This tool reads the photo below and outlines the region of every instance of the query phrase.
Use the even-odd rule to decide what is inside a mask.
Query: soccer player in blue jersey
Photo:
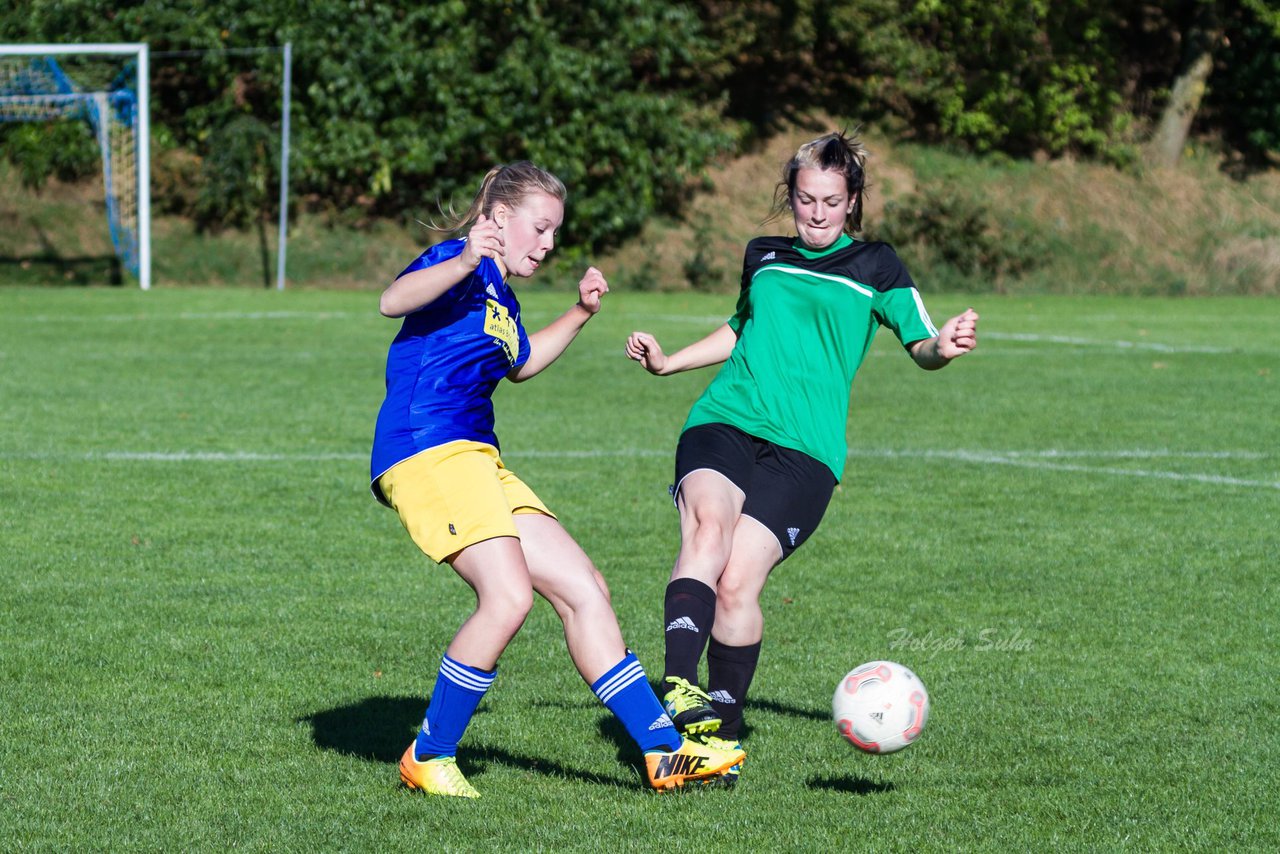
[[[770,219],[791,212],[797,237],[761,237],[748,243],[736,312],[730,320],[704,338],[668,356],[650,333],[634,332],[625,351],[653,375],[664,375],[724,363],[692,408],[677,445],[674,496],[680,515],[681,543],[664,601],[666,651],[664,704],[678,729],[727,750],[739,746],[743,704],[759,659],[764,625],[758,598],[772,570],[795,551],[816,529],[844,470],[850,387],[880,325],[889,327],[919,367],[935,371],[976,347],[978,315],[970,309],[935,328],[907,271],[889,245],[852,239],[861,226],[865,150],[856,139],[834,132],[802,145],[785,166]],[[708,690],[698,686],[698,666],[705,648],[708,662]],[[719,779],[735,782],[740,765]]]
[[[461,736],[496,675],[497,660],[525,620],[536,592],[548,600],[562,619],[569,653],[582,678],[621,722],[644,753],[648,784],[662,790],[721,773],[742,760],[741,750],[724,750],[682,738],[655,696],[636,657],[624,645],[603,576],[543,502],[501,460],[491,396],[501,379],[521,382],[537,375],[559,357],[596,312],[609,286],[600,271],[591,267],[579,283],[579,299],[571,309],[539,331],[527,335],[509,279],[532,277],[553,248],[564,213],[565,188],[556,176],[525,161],[496,167],[487,174],[468,211],[446,225],[467,237],[437,244],[409,265],[380,297],[381,314],[404,320],[387,356],[385,399],[377,420],[371,460],[372,492],[395,511],[416,545],[433,560],[448,564],[475,591],[477,603],[444,652],[421,730],[400,761],[400,775],[406,786],[433,794],[473,798],[480,796],[458,769],[456,755]]]

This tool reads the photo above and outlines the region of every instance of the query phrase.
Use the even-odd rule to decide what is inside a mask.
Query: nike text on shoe
[[[467,798],[480,798],[480,793],[470,785],[458,768],[455,757],[438,757],[419,762],[414,753],[416,742],[409,745],[399,763],[399,771],[402,782],[410,789],[420,790],[429,794]]]
[[[719,728],[721,721],[720,717],[710,705],[710,697],[697,686],[680,677],[667,677],[665,682],[672,686],[665,695],[663,701],[664,707],[676,728],[684,734],[690,734],[713,731]]]
[[[650,786],[659,790],[669,790],[681,787],[689,780],[701,780],[717,776],[735,765],[740,765],[746,754],[739,748],[735,750],[724,750],[684,739],[678,750],[667,752],[651,752],[645,754],[646,772]]]

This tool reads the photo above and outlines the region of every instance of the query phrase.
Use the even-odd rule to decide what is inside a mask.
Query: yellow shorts
[[[408,533],[421,550],[435,561],[442,562],[464,548],[495,537],[518,536],[512,515],[523,513],[539,513],[556,518],[530,488],[504,466],[495,446],[461,439],[423,451],[395,465],[379,478],[378,485],[390,506],[395,510]]]

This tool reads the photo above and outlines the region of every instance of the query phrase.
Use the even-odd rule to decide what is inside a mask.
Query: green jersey
[[[710,423],[726,423],[756,437],[808,454],[828,466],[839,481],[847,458],[846,430],[852,382],[881,324],[890,328],[905,347],[938,334],[907,271],[888,243],[855,241],[843,234],[833,246],[817,253],[804,249],[798,238],[761,237],[748,244],[736,313],[728,322],[739,338],[730,356],[691,410],[683,429]]]

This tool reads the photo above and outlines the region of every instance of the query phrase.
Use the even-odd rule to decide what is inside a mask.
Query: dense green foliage
[[[429,218],[438,200],[447,204],[456,194],[464,203],[491,163],[529,157],[558,173],[573,190],[569,229],[578,245],[600,245],[634,230],[657,209],[673,209],[705,163],[734,143],[714,102],[692,96],[699,56],[710,50],[692,7],[627,1],[540,4],[477,0],[411,5],[357,1],[310,3],[304,16],[293,3],[240,0],[202,4],[159,2],[116,4],[73,0],[56,3],[31,3],[0,18],[5,39],[35,41],[149,41],[154,52],[153,93],[159,143],[157,184],[179,191],[159,207],[209,217],[208,199],[184,199],[180,187],[195,169],[215,185],[229,175],[268,186],[273,158],[261,158],[257,170],[239,171],[245,158],[220,154],[228,145],[243,153],[252,148],[248,125],[231,121],[240,115],[271,123],[279,117],[281,63],[277,55],[221,53],[168,57],[165,52],[294,44],[294,186],[312,206]],[[212,197],[226,199],[225,218],[240,222],[259,194],[253,187],[230,191],[223,184]],[[193,165],[186,151],[207,160]]]
[[[1193,34],[1210,27],[1217,64],[1197,125],[1257,168],[1280,146],[1280,8],[1271,0],[1183,0],[1162,4],[1104,0],[778,0],[651,2],[640,0],[444,0],[414,5],[368,0],[319,0],[301,7],[289,0],[124,0],[24,0],[0,13],[0,38],[10,41],[148,41],[152,47],[158,208],[194,216],[204,225],[244,223],[261,214],[277,161],[268,129],[279,120],[281,64],[276,46],[294,44],[294,184],[309,209],[429,218],[438,201],[467,200],[491,163],[529,157],[561,174],[574,193],[566,229],[576,245],[599,247],[631,234],[652,213],[677,211],[711,159],[751,136],[767,135],[780,121],[813,111],[879,122],[899,136],[1021,156],[1076,154],[1130,162],[1186,61]],[[84,148],[88,141],[9,129],[0,133],[0,148],[30,176],[47,173],[49,149]],[[87,171],[92,158],[71,152],[59,168]]]
[[[1031,151],[1100,150],[1121,139],[1122,98],[1117,63],[1122,32],[1109,3],[1076,0],[1068,4],[1041,0],[960,1],[834,0],[830,2],[756,2],[743,4],[707,1],[706,5],[718,38],[740,40],[735,50],[746,60],[728,73],[734,108],[758,122],[774,119],[779,104],[802,109],[821,104],[840,114],[892,117],[903,133],[925,140],[950,140],[982,150]]]
[[[932,282],[945,284],[949,289],[1000,290],[1005,282],[1046,264],[1052,257],[1035,231],[1024,227],[1008,227],[997,222],[988,206],[963,189],[931,184],[903,198],[887,203],[881,222],[868,230],[867,238],[886,240],[893,245],[910,269],[928,271]]]
[[[1200,125],[1205,133],[1226,135],[1228,144],[1255,158],[1280,147],[1274,60],[1280,53],[1280,7],[1266,0],[1214,3],[1202,0],[1157,4],[1103,0],[954,0],[748,0],[702,0],[704,16],[717,43],[723,46],[721,74],[730,97],[730,113],[763,125],[816,106],[838,114],[887,120],[905,138],[962,144],[978,151],[998,150],[1017,155],[1079,153],[1117,161],[1129,161],[1145,127],[1152,122],[1184,61],[1183,45],[1207,2],[1220,33],[1219,82],[1212,87]]]

